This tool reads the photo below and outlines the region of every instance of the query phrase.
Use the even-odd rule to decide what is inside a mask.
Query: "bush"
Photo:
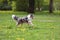
[[[17,0],[16,3],[16,10],[19,11],[27,11],[28,7],[28,0]]]

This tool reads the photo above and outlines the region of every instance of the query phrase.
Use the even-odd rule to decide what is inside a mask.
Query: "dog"
[[[14,15],[12,15],[12,19],[16,21],[16,25],[18,26],[20,24],[26,23],[31,26],[33,26],[32,20],[33,18],[33,14],[28,14],[27,16],[19,18],[18,16]]]

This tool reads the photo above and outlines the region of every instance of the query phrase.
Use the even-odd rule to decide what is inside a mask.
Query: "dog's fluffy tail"
[[[14,19],[15,15],[12,15],[12,19]]]

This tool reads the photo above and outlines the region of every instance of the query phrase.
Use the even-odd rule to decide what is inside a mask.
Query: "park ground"
[[[48,12],[36,12],[36,14],[34,16],[33,22],[34,26],[33,27],[26,25],[28,24],[24,24],[20,27],[17,27],[14,21],[12,20],[11,15],[14,14],[20,17],[26,16],[28,14],[24,12],[17,12],[11,13],[13,12],[8,12],[2,11],[4,12],[0,12],[0,40],[60,40],[60,17],[59,13],[53,14],[48,14]],[[46,15],[46,13],[47,13],[47,14]]]

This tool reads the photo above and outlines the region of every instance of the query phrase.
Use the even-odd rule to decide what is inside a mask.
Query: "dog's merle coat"
[[[18,17],[14,15],[12,15],[12,19],[13,19],[17,22],[16,26],[17,25],[25,23],[28,23],[29,25],[33,25],[31,19],[33,19],[33,15],[31,14],[28,15],[28,16],[21,18]]]

